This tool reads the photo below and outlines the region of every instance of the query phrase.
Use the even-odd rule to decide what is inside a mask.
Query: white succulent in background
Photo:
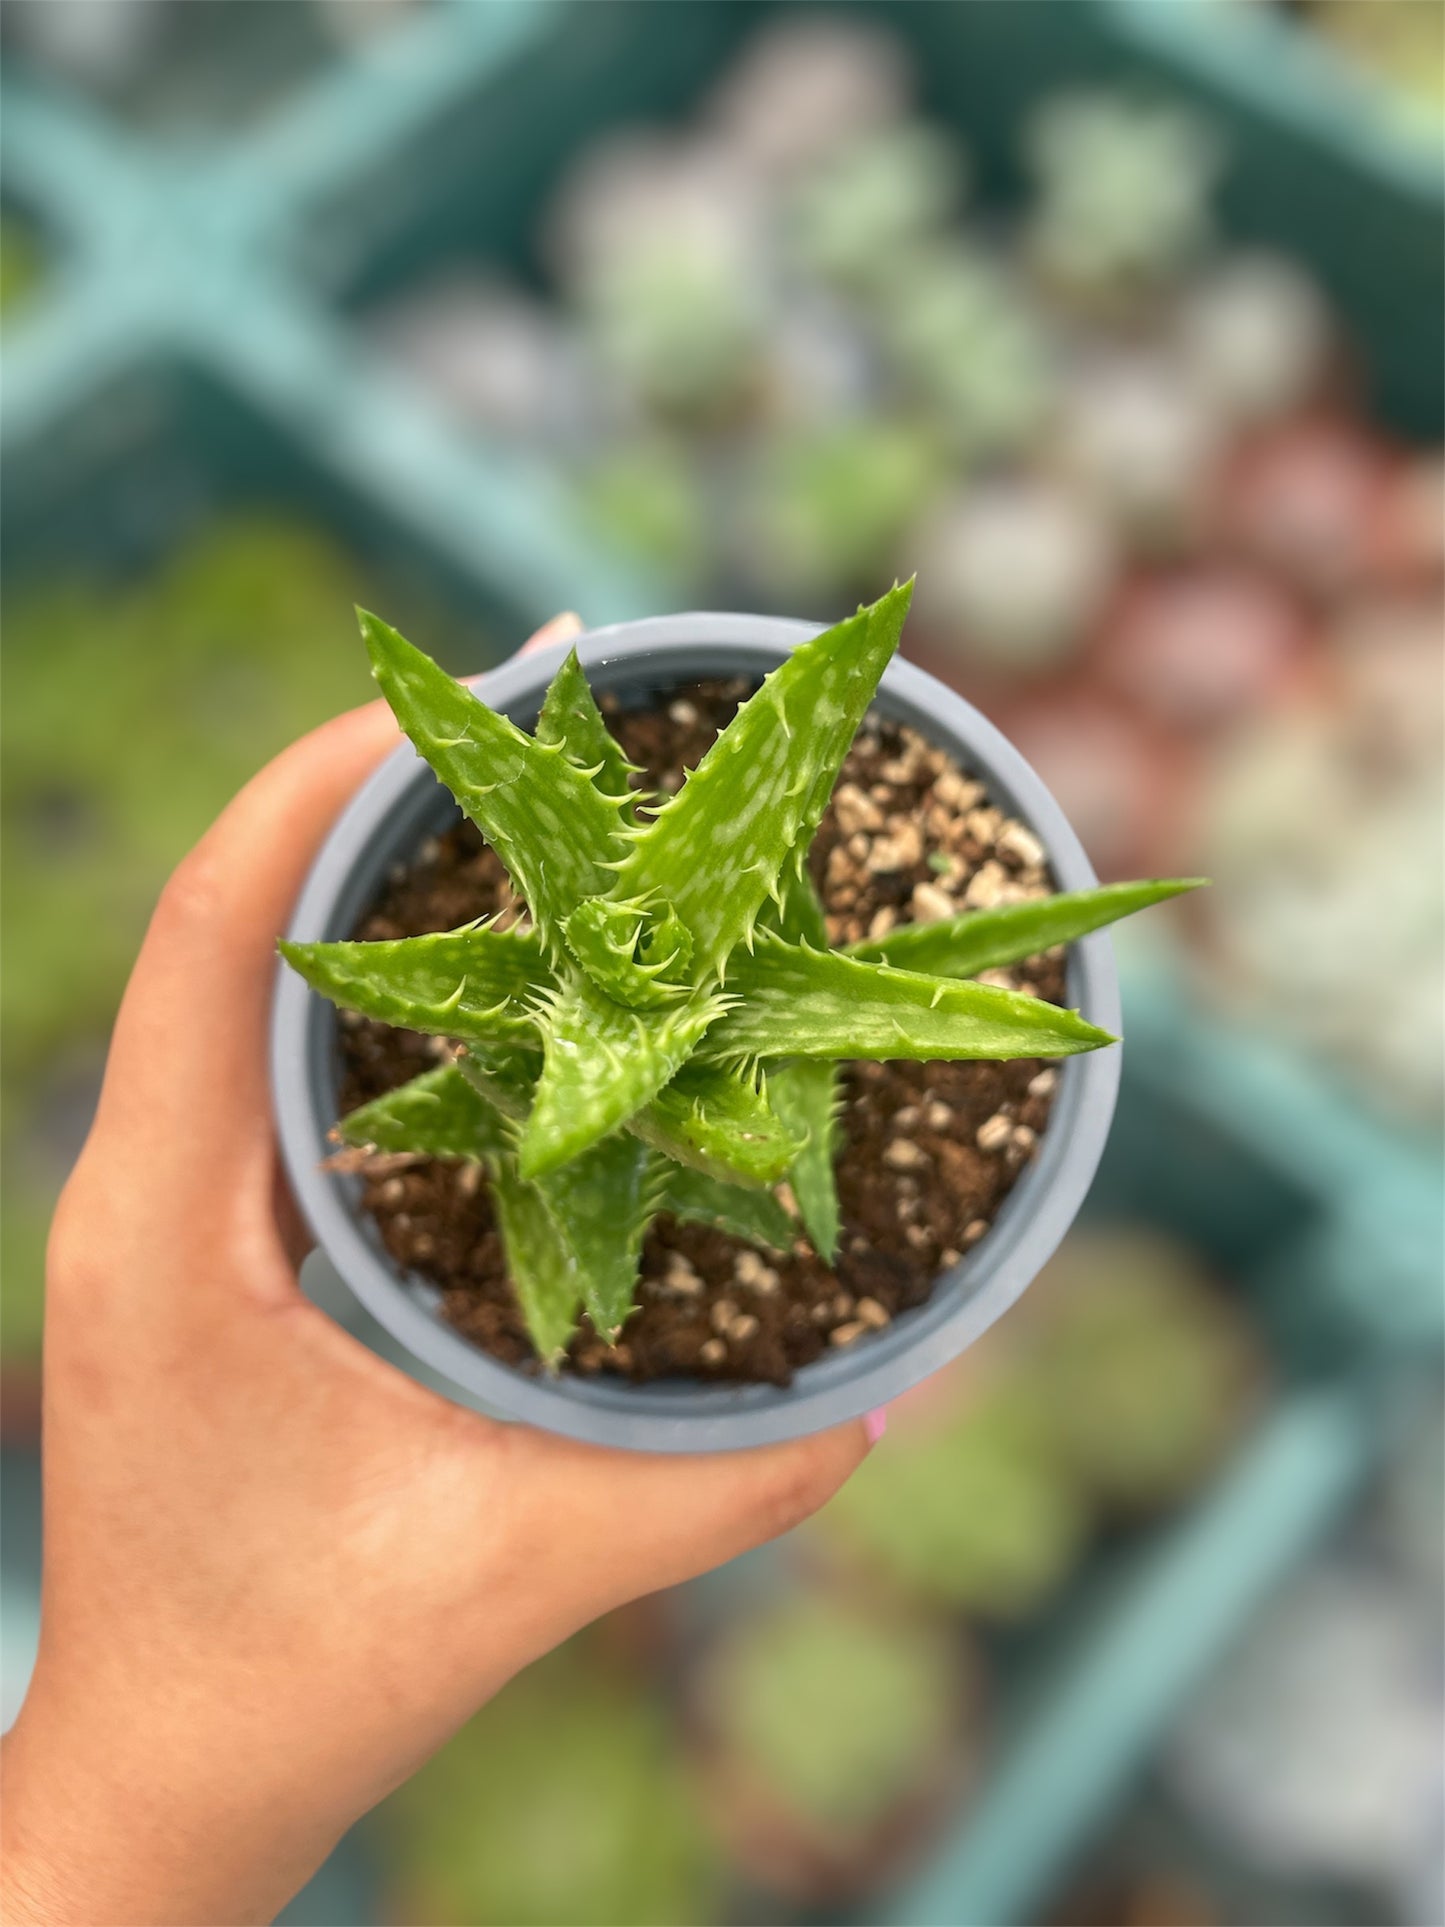
[[[579,372],[562,323],[550,306],[482,273],[460,271],[408,292],[381,308],[370,320],[370,332],[377,346],[412,377],[485,432],[537,443],[555,440],[580,413]]]
[[[913,78],[907,56],[897,36],[873,25],[809,10],[780,16],[751,38],[740,58],[714,89],[704,109],[704,119],[764,177],[786,177],[817,163],[847,140],[898,121],[912,108]]]
[[[946,501],[927,521],[916,542],[921,584],[920,615],[956,632],[962,654],[1024,670],[1056,662],[1076,649],[1100,609],[1114,576],[1114,547],[1110,532],[1083,495],[1040,478],[981,484]]]
[[[1248,425],[1280,417],[1309,399],[1320,383],[1332,336],[1328,316],[1315,283],[1292,263],[1276,255],[1261,252],[1231,255],[1187,291],[1176,322],[1180,353],[1202,389],[1228,423]]]
[[[1262,720],[1236,740],[1220,759],[1206,792],[1202,844],[1221,886],[1211,912],[1212,987],[1238,1010],[1324,1050],[1370,1083],[1393,1107],[1429,1119],[1440,1111],[1445,1043],[1439,985],[1445,970],[1445,856],[1438,734],[1440,695],[1437,643],[1416,655],[1389,686],[1374,652],[1342,665],[1342,698]],[[1388,988],[1388,995],[1361,999],[1361,978]]]
[[[897,277],[896,298],[882,304],[876,321],[886,354],[904,391],[909,392],[952,450],[968,464],[1016,454],[1035,438],[1053,410],[1058,386],[1058,346],[1024,291],[1000,260],[967,243],[949,241],[909,260]]]
[[[1224,445],[1218,410],[1180,362],[1149,348],[1088,358],[1073,375],[1062,409],[1057,441],[1060,459],[1070,476],[1112,515],[1125,536],[1145,547],[1173,547],[1197,530],[1208,486]]]
[[[951,135],[924,122],[912,121],[849,140],[797,181],[785,211],[784,244],[801,265],[828,285],[884,303],[899,299],[895,277],[921,249],[934,242],[958,216],[967,188],[967,169],[961,146]]]

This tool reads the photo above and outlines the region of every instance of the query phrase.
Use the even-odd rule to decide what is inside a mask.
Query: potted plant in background
[[[685,775],[675,767],[649,804],[574,655],[557,665],[539,707],[537,665],[522,665],[536,735],[484,704],[381,621],[362,617],[375,675],[400,722],[507,872],[462,928],[435,929],[456,889],[424,890],[420,929],[407,934],[402,900],[359,942],[347,933],[398,859],[401,899],[426,858],[417,831],[437,801],[408,757],[398,810],[397,764],[365,791],[324,852],[282,954],[350,1019],[438,1039],[427,1069],[348,1113],[339,1130],[352,1149],[319,1175],[334,1038],[294,979],[277,998],[276,1067],[283,1140],[293,1180],[332,1258],[392,1332],[488,1402],[561,1429],[645,1446],[726,1445],[784,1436],[857,1414],[944,1362],[1017,1295],[1076,1210],[1101,1147],[1117,1073],[1070,1081],[1040,1064],[1109,1046],[1115,1001],[1106,955],[1079,952],[1066,986],[1061,948],[1128,912],[1191,887],[1179,880],[1098,887],[1044,794],[975,713],[921,676],[910,718],[951,710],[972,762],[993,758],[988,790],[944,748],[895,723],[856,737],[898,645],[911,584],[821,634],[809,634],[778,664],[780,634],[660,650],[657,624],[603,640],[608,667],[627,656],[655,707],[689,670],[768,672]],[[834,1174],[842,1061],[877,1072],[893,1059],[932,1067],[932,1079],[871,1099],[864,1085],[845,1093],[844,1134],[863,1160],[845,1207]],[[705,1227],[702,1244],[665,1252],[639,1305],[639,1256],[657,1213]],[[508,1290],[511,1328],[468,1314],[478,1258]],[[356,1209],[356,1176],[382,1177],[376,1205],[393,1259],[447,1296],[387,1264]],[[948,1064],[991,1065],[981,1118],[942,1074]],[[1007,1239],[988,1233],[1021,1173],[1033,1197]],[[673,736],[700,729],[698,705],[675,697],[665,711]],[[808,854],[832,802],[820,900]],[[742,637],[750,618],[680,618],[660,631],[716,622]],[[833,787],[851,755],[878,780]],[[959,1277],[951,1303],[931,1291],[938,1271]],[[1034,829],[1004,808],[1024,792]],[[485,1169],[491,1222],[474,1215]],[[1048,857],[1059,881],[1085,885],[1048,895]]]
[[[690,1683],[691,1755],[710,1825],[727,1848],[729,1861],[760,1889],[810,1907],[857,1902],[883,1887],[914,1859],[972,1780],[981,1745],[982,1668],[969,1643],[939,1620],[805,1585],[733,1620],[700,1655]]]
[[[384,1805],[377,1817],[391,1851],[393,1889],[386,1919],[477,1927],[550,1927],[556,1922],[626,1921],[640,1927],[702,1927],[721,1918],[723,1873],[696,1790],[679,1770],[671,1710],[646,1679],[607,1659],[594,1629],[535,1663],[510,1683]]]
[[[1259,1334],[1236,1296],[1217,1287],[1195,1250],[1142,1224],[1101,1224],[1076,1228],[1041,1274],[1015,1318],[963,1362],[951,1387],[947,1375],[926,1390],[923,1409],[901,1413],[887,1452],[871,1459],[805,1530],[804,1545],[833,1577],[889,1592],[915,1606],[959,1610],[979,1624],[1013,1625],[1046,1610],[1105,1533],[1171,1514],[1203,1488],[1244,1434],[1259,1402],[1266,1371]]]

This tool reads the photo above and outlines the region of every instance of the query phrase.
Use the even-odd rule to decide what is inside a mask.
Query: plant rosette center
[[[450,1322],[504,1362],[646,1378],[681,1374],[783,1383],[821,1351],[868,1342],[981,1238],[1046,1126],[1058,1059],[1115,1041],[1063,1004],[1065,945],[1090,930],[1191,886],[1175,879],[1052,895],[1043,846],[944,753],[898,725],[864,720],[907,613],[908,585],[802,645],[755,690],[715,683],[659,694],[655,707],[602,714],[573,653],[550,686],[533,736],[496,714],[374,617],[362,623],[383,693],[464,814],[390,883],[352,941],[282,944],[287,961],[342,1009],[344,1083],[338,1164],[363,1176],[366,1203],[396,1264],[439,1285]]]

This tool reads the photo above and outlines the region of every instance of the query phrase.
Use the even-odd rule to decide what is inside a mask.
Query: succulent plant
[[[665,439],[640,439],[613,447],[583,473],[578,485],[578,500],[584,517],[615,550],[683,580],[706,579],[709,547],[709,525],[706,500],[685,450]]]
[[[659,1207],[787,1246],[793,1226],[768,1188],[787,1178],[818,1251],[832,1258],[839,1230],[831,1156],[836,1061],[853,1058],[961,1059],[1071,1055],[1114,1041],[1075,1012],[964,978],[1039,949],[1036,905],[970,913],[931,928],[928,971],[830,949],[804,860],[844,757],[900,636],[911,583],[804,644],[764,679],[677,793],[642,816],[630,769],[597,708],[573,651],[556,674],[532,737],[492,710],[374,615],[360,617],[375,676],[405,731],[506,865],[531,921],[507,931],[485,925],[395,941],[282,943],[283,956],[318,990],[346,1009],[456,1041],[457,1058],[347,1116],[339,1130],[354,1145],[482,1160],[490,1176],[513,1284],[538,1353],[557,1360],[584,1306],[597,1332],[613,1340],[631,1310],[642,1236]],[[1049,942],[1065,940],[1190,885],[1174,880],[1056,900]],[[947,959],[951,931],[968,966],[956,973]]]
[[[836,150],[798,183],[789,212],[789,239],[804,265],[827,283],[864,295],[887,296],[894,270],[913,250],[931,240],[956,212],[965,186],[965,166],[959,143],[949,135],[918,121],[869,133]]]
[[[401,1886],[397,1899],[412,1918],[464,1927],[554,1927],[554,1923],[636,1923],[638,1927],[685,1927],[715,1918],[717,1864],[685,1776],[677,1771],[675,1743],[664,1713],[634,1682],[601,1665],[586,1637],[535,1664],[509,1685],[386,1804],[379,1815]]]
[[[1215,140],[1205,123],[1169,104],[1102,92],[1057,95],[1047,100],[1030,127],[1030,152],[1039,190],[1028,237],[1037,262],[1051,281],[1084,297],[1126,301],[1167,284],[1195,255],[1209,232],[1208,198],[1219,163]]]
[[[581,412],[580,379],[566,331],[553,312],[534,297],[477,273],[450,271],[387,303],[370,320],[372,335],[380,348],[448,403],[461,419],[493,434],[537,442],[557,437]]]
[[[1206,1278],[1192,1253],[1174,1240],[1137,1226],[1077,1230],[1044,1271],[1015,1332],[1027,1348],[1027,1366],[1047,1437],[1062,1464],[1092,1500],[1126,1515],[1154,1511],[1182,1500],[1207,1477],[1239,1433],[1254,1400],[1260,1369],[1247,1321]]]
[[[1347,1064],[1378,1103],[1435,1125],[1442,1101],[1441,931],[1445,924],[1441,863],[1440,658],[1437,630],[1431,646],[1407,644],[1400,683],[1389,692],[1377,679],[1392,653],[1386,635],[1371,625],[1337,701],[1297,704],[1285,718],[1263,718],[1235,735],[1212,771],[1203,801],[1200,843],[1228,885],[1210,919],[1211,992],[1274,1033],[1285,1033]],[[1393,989],[1387,1007],[1368,1023],[1358,1008],[1343,959],[1347,952]]]
[[[851,1849],[938,1779],[942,1762],[955,1747],[974,1691],[965,1649],[937,1624],[812,1587],[793,1591],[732,1622],[702,1658],[695,1693],[717,1808],[730,1791],[741,1818],[758,1809],[819,1839]]]
[[[909,266],[899,290],[900,298],[881,313],[878,323],[892,362],[949,443],[967,460],[982,460],[1010,455],[1027,446],[1049,414],[1056,386],[1056,351],[1033,306],[999,266],[964,244],[930,250]]]
[[[935,439],[928,431],[898,420],[857,418],[780,436],[762,451],[753,485],[745,493],[739,544],[751,574],[774,593],[803,602],[829,593],[837,586],[876,578],[937,486],[942,468]]]
[[[585,313],[590,337],[604,370],[647,410],[662,418],[707,423],[724,419],[747,399],[749,389],[759,381],[763,340],[762,319],[749,288],[725,256],[691,244],[687,236],[672,236],[654,243],[636,245],[598,269],[585,292]]]
[[[706,118],[721,130],[724,139],[765,177],[785,177],[815,163],[865,129],[875,130],[898,120],[906,113],[914,85],[907,54],[898,37],[875,23],[809,10],[777,14],[751,36],[740,56],[714,88]]]
[[[1059,416],[1059,458],[1064,469],[1132,543],[1146,550],[1171,550],[1189,545],[1199,535],[1210,485],[1221,457],[1224,438],[1218,410],[1179,358],[1137,348],[1129,352],[1087,357],[1073,378]]]
[[[1067,1578],[1085,1548],[1091,1521],[1089,1507],[1051,1449],[1026,1372],[1021,1370],[1002,1370],[947,1424],[890,1438],[888,1451],[874,1453],[807,1530],[845,1562],[881,1577],[906,1597],[999,1621],[1017,1620],[1040,1608]]]
[[[1281,417],[1311,398],[1320,385],[1330,345],[1330,321],[1322,295],[1309,277],[1289,260],[1266,252],[1242,252],[1229,257],[1187,293],[1178,320],[1179,347],[1204,392],[1228,423],[1248,425]]]
[[[1025,674],[1052,667],[1078,649],[1105,602],[1115,573],[1115,542],[1103,517],[1082,491],[1041,477],[1018,477],[981,483],[937,502],[917,533],[917,548],[926,586],[921,612],[932,626],[953,630],[958,653]]]

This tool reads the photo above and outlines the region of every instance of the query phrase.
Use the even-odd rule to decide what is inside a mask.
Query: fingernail
[[[569,610],[558,614],[547,623],[541,633],[547,636],[549,640],[557,640],[582,632],[585,626],[581,617],[577,612]]]
[[[866,1415],[864,1422],[865,1434],[870,1448],[876,1445],[883,1437],[887,1429],[887,1408],[878,1408]]]

